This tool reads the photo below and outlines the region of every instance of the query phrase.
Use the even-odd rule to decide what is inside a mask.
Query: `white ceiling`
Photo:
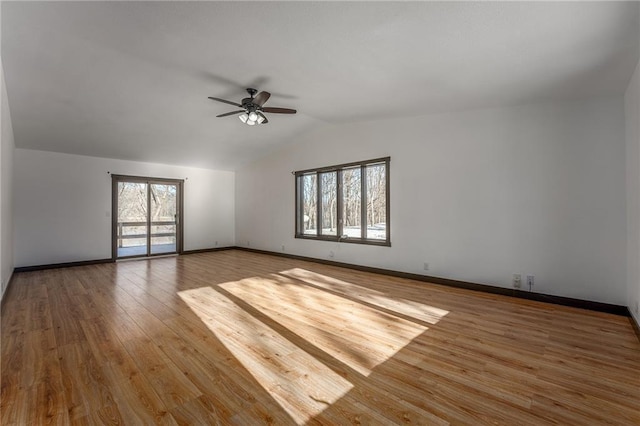
[[[14,2],[2,2],[2,57],[16,143],[18,147],[87,155],[231,170],[293,140],[301,133],[323,124],[544,101],[559,101],[623,93],[639,57],[639,3],[543,3],[267,2]],[[207,95],[240,101],[249,85],[274,94],[266,105],[298,108],[297,116],[269,114],[269,125],[248,127],[234,117],[214,118],[236,108],[208,100]]]

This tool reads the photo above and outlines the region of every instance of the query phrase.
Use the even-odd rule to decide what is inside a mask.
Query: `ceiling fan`
[[[235,102],[213,97],[208,97],[209,99],[243,108],[243,109],[218,115],[215,117],[222,117],[240,114],[239,119],[244,123],[252,126],[256,124],[267,124],[268,120],[263,113],[269,113],[294,114],[298,111],[294,109],[275,107],[265,107],[263,106],[270,97],[270,93],[265,91],[259,92],[253,88],[246,89],[250,97],[242,99],[241,103]]]

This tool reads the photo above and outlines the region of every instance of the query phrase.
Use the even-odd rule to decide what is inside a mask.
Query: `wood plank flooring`
[[[592,425],[597,424],[640,425],[640,345],[628,318],[446,287],[237,250],[149,260],[20,273],[16,274],[1,315],[1,390],[0,421],[2,425],[75,424],[228,424],[247,425],[270,424],[419,424]]]

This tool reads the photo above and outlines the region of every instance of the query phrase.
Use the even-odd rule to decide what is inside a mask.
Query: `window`
[[[390,246],[389,221],[390,214],[389,191],[389,169],[390,157],[379,159],[295,172],[296,186],[296,238],[303,238]]]

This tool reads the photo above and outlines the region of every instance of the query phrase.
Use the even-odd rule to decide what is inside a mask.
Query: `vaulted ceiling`
[[[373,2],[2,2],[2,55],[15,139],[18,147],[87,155],[232,170],[287,143],[295,143],[297,136],[318,126],[428,113],[546,101],[562,101],[623,93],[639,57],[639,2],[567,3],[480,2],[476,3]],[[238,101],[246,95],[246,86],[273,93],[267,105],[297,108],[298,115],[270,115],[268,125],[248,127],[234,117],[214,118],[235,108],[207,100],[209,95]]]

